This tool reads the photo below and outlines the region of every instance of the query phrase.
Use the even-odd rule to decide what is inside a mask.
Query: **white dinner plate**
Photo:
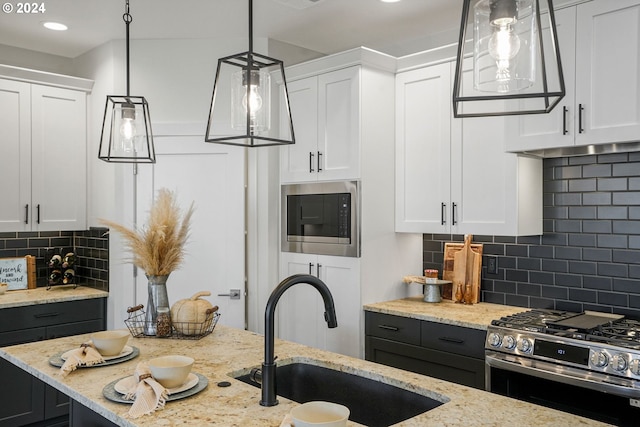
[[[120,353],[116,355],[110,356],[103,356],[104,361],[112,360],[124,357],[129,355],[133,352],[133,348],[127,345],[125,345]],[[67,357],[70,352],[76,350],[74,349],[66,352],[61,355],[60,358],[65,361],[66,361]]]
[[[167,389],[169,395],[176,394],[190,389],[196,386],[199,380],[198,376],[193,373],[189,373],[185,382],[180,386],[172,388]],[[119,380],[114,386],[115,391],[121,394],[126,394],[137,382],[133,375]]]

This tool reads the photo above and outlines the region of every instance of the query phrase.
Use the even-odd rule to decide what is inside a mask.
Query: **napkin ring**
[[[146,373],[139,376],[138,379],[139,382],[144,380],[145,379],[150,378],[153,376],[149,373]]]

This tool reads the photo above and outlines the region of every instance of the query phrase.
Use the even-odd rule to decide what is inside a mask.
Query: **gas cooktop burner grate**
[[[491,325],[521,331],[541,333],[566,338],[603,343],[631,349],[640,349],[640,321],[612,315],[593,313],[578,313],[539,309],[535,309],[507,316],[492,321]]]

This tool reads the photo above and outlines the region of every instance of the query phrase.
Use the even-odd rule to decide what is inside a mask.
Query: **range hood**
[[[550,158],[567,157],[593,155],[620,153],[636,152],[640,152],[640,141],[633,141],[635,142],[615,143],[604,144],[598,145],[574,146],[536,150],[524,151],[518,153],[543,158]]]

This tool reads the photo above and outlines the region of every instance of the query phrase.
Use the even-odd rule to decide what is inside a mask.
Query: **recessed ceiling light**
[[[44,22],[42,25],[46,28],[51,30],[60,31],[65,31],[69,28],[67,26],[61,23],[55,22]]]

